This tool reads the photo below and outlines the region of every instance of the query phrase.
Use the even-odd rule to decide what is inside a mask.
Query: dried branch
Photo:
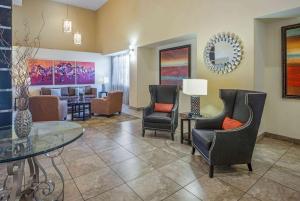
[[[5,38],[4,34],[5,30],[4,29],[0,31],[0,43],[1,47],[6,47],[1,49],[0,54],[0,63],[6,65],[7,65],[11,68],[10,71],[12,78],[13,84],[15,87],[15,94],[19,99],[23,99],[21,104],[19,104],[20,109],[27,109],[28,107],[29,87],[31,83],[27,63],[29,59],[34,59],[39,50],[40,46],[40,39],[41,33],[45,25],[45,20],[42,12],[42,24],[39,31],[35,37],[31,40],[31,32],[30,27],[26,21],[24,24],[24,36],[21,41],[16,39],[15,46],[12,50],[13,60],[10,54],[7,54],[7,50],[11,50],[11,45]],[[17,34],[14,35],[17,36]]]

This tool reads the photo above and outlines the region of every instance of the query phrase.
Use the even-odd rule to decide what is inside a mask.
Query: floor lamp
[[[189,116],[195,117],[199,117],[201,116],[200,111],[200,96],[207,95],[207,80],[203,79],[183,79],[183,93],[187,95],[191,96],[191,111],[189,114]]]

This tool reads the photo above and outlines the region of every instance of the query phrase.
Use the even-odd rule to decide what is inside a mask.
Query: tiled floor
[[[240,200],[245,201],[262,200],[300,200],[300,146],[286,142],[265,138],[256,145],[253,157],[253,173],[248,173],[246,165],[237,165],[230,167],[216,167],[214,179],[209,178],[207,174],[208,167],[199,154],[193,157],[190,153],[191,149],[190,145],[181,145],[178,132],[175,137],[175,142],[170,140],[170,135],[166,133],[158,133],[155,137],[153,132],[146,132],[146,138],[141,137],[141,119],[130,121],[113,123],[106,125],[86,128],[86,133],[81,139],[65,148],[64,152],[61,157],[57,160],[66,180],[65,201],[80,201],[84,200],[95,201],[155,201],[159,200],[174,201],[225,200]],[[41,162],[47,167],[47,171],[54,171],[47,160]]]

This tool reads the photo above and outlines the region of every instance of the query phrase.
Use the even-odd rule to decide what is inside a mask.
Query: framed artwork
[[[185,45],[183,46],[175,47],[173,48],[163,49],[159,51],[159,62],[160,84],[165,85],[176,85],[182,88],[182,80],[188,78],[190,78],[191,74],[191,45]]]
[[[282,72],[283,78],[283,92],[282,94],[283,98],[296,98],[300,99],[300,24],[297,24],[293,25],[285,26],[281,28],[282,34],[282,68],[283,74]]]
[[[57,85],[70,85],[75,84],[75,77],[76,73],[75,72],[76,70],[74,61],[54,61],[54,84]]]
[[[53,85],[53,61],[49,60],[30,59],[29,61],[28,59],[28,70],[31,81],[31,85],[35,86],[38,85]]]
[[[93,62],[76,62],[76,83],[79,84],[95,84],[95,63]]]

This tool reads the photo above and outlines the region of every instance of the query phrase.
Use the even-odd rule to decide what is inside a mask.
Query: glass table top
[[[78,124],[73,122],[61,121],[53,121],[51,122],[41,122],[33,123],[33,126],[30,135],[26,138],[21,139],[16,136],[14,132],[14,129],[0,130],[0,137],[5,135],[9,132],[11,132],[11,137],[0,139],[0,163],[2,163],[25,159],[27,158],[36,156],[50,152],[63,147],[73,142],[82,136],[85,130]]]

